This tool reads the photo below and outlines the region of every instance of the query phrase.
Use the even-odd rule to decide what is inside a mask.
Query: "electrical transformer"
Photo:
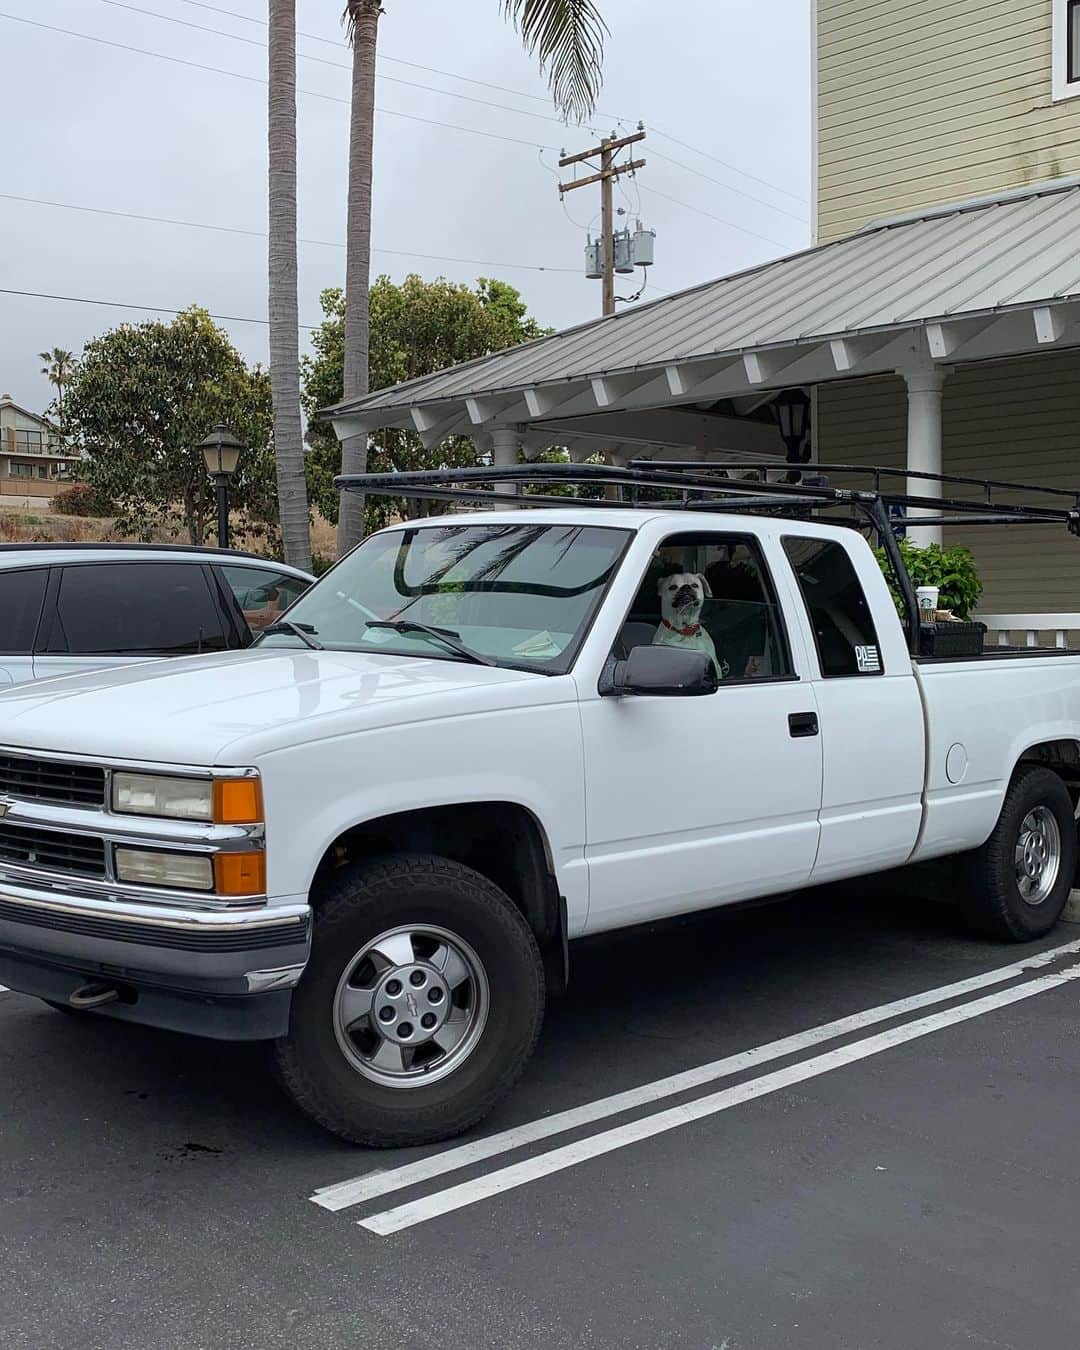
[[[587,279],[601,279],[603,274],[601,254],[602,250],[601,241],[594,242],[589,238],[585,247],[585,275]]]
[[[648,267],[654,264],[655,231],[645,229],[638,219],[635,231],[629,240],[631,258],[634,265],[644,267]]]

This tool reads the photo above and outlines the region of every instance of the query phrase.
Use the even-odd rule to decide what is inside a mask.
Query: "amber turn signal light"
[[[219,824],[249,824],[260,823],[263,819],[261,784],[257,778],[241,778],[235,779],[224,778],[213,781],[213,820]]]
[[[266,890],[266,858],[263,852],[247,852],[243,853],[222,853],[214,856],[215,889],[218,895],[233,897],[263,895]]]

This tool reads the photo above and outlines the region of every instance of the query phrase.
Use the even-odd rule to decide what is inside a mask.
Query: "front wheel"
[[[450,1137],[478,1122],[515,1083],[530,1057],[540,1029],[544,1003],[543,965],[532,930],[507,896],[478,872],[440,857],[401,855],[349,867],[317,901],[311,960],[293,997],[290,1034],[274,1046],[280,1078],[294,1101],[323,1127],[352,1142],[381,1147],[416,1145]]]
[[[1006,940],[1025,941],[1045,936],[1058,922],[1072,888],[1077,862],[1077,836],[1073,805],[1068,791],[1060,777],[1046,768],[1034,766],[1020,770],[1010,785],[995,829],[985,844],[965,859],[965,907],[970,921],[983,933]]]

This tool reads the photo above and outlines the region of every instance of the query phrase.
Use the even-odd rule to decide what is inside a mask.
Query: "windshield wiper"
[[[318,630],[313,626],[286,619],[282,619],[269,626],[263,631],[265,635],[282,634],[297,636],[308,648],[323,650],[325,646],[314,637]]]
[[[434,627],[411,620],[376,620],[367,622],[366,627],[376,629],[388,629],[402,634],[415,633],[429,637],[440,642],[445,646],[470,662],[494,668],[498,663],[494,660],[474,651],[463,644],[459,634],[453,630]]]

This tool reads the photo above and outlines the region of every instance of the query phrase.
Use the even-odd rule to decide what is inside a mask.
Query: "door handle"
[[[791,713],[788,718],[790,736],[794,738],[818,736],[819,732],[818,716],[815,712]]]

